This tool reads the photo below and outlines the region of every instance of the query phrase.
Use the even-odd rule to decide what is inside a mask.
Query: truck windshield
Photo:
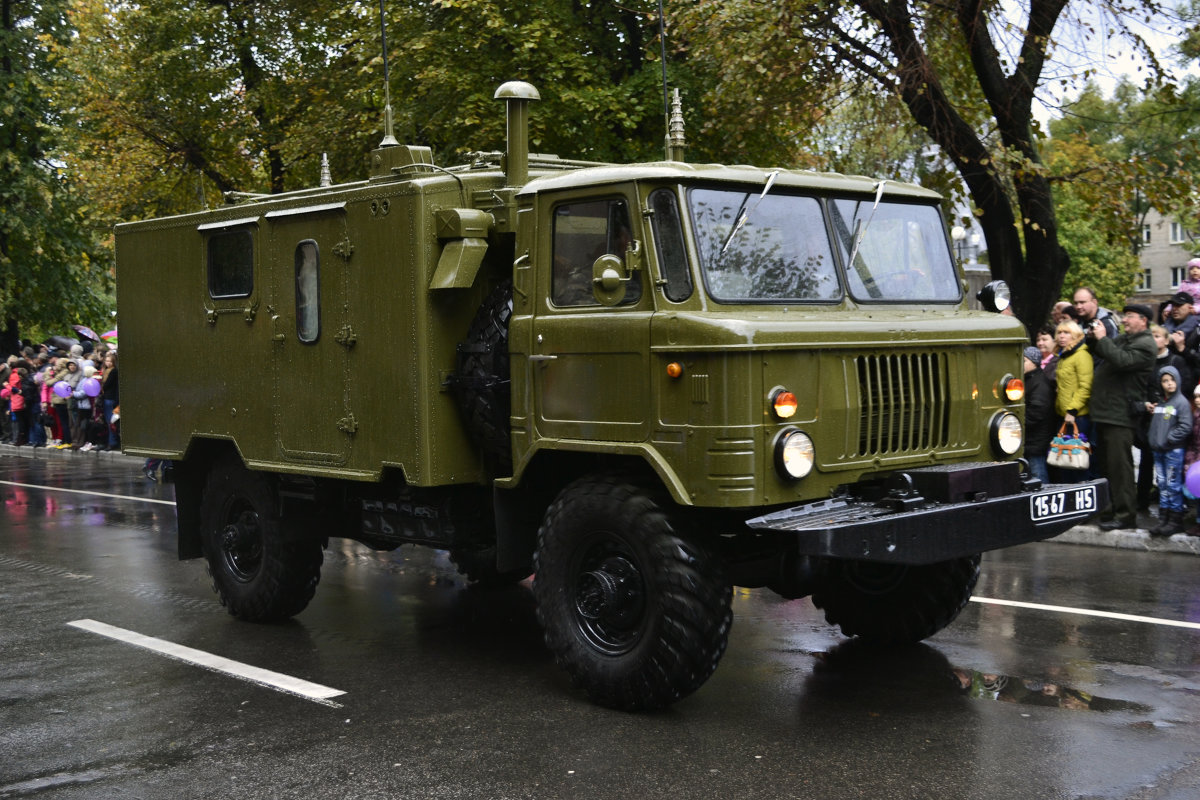
[[[687,193],[707,292],[718,302],[827,302],[840,300],[843,284],[859,302],[959,302],[960,288],[940,213],[935,205],[885,201],[874,207],[874,198],[820,200],[777,190],[763,196],[760,189],[696,188]],[[849,266],[844,280],[839,278],[838,260],[833,256],[829,232],[833,232],[843,265],[854,251],[855,263]],[[861,239],[855,252],[855,236]]]
[[[935,206],[883,201],[874,209],[872,200],[837,199],[829,203],[835,236],[844,263],[854,251],[854,263],[847,266],[848,285],[852,296],[859,301],[959,302],[960,288],[940,214]],[[855,232],[860,239],[855,252]]]
[[[838,300],[841,290],[820,203],[814,198],[783,194],[761,195],[761,189],[746,191],[723,189],[695,188],[688,193],[706,285],[711,296],[718,301],[731,302],[748,301],[793,302]]]

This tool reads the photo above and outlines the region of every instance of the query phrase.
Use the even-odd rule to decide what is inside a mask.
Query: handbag
[[[1079,433],[1077,425],[1073,422],[1069,423],[1072,430],[1070,434],[1066,433],[1068,424],[1065,420],[1057,435],[1052,439],[1047,457],[1047,464],[1061,469],[1078,470],[1087,470],[1090,465],[1090,445],[1085,437]]]

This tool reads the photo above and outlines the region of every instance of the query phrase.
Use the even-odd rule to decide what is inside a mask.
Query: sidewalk
[[[1096,546],[1152,552],[1200,555],[1200,538],[1178,534],[1169,538],[1151,537],[1145,529],[1105,532],[1094,524],[1081,524],[1048,541],[1057,543]],[[120,452],[61,450],[50,448],[17,447],[0,443],[0,457],[14,457],[38,459],[68,459],[97,460],[101,462],[122,462],[140,467],[144,460],[139,457],[127,456]],[[1146,521],[1144,513],[1141,521]],[[1189,525],[1192,518],[1189,513]]]

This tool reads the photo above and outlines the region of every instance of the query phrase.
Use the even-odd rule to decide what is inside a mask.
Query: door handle
[[[541,355],[536,354],[528,356],[529,361],[545,362],[550,361],[557,360],[558,356],[556,355]]]

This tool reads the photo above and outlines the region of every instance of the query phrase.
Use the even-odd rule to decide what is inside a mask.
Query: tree
[[[196,210],[220,201],[222,192],[276,192],[316,183],[322,150],[333,150],[335,169],[351,170],[344,131],[331,135],[331,120],[340,128],[356,117],[344,106],[344,80],[358,72],[350,47],[363,21],[334,0],[217,0],[182,4],[168,0],[149,0],[135,4],[94,0],[75,0],[73,19],[80,36],[59,45],[59,55],[71,68],[56,85],[56,101],[74,121],[78,132],[65,157],[80,173],[104,223]],[[320,147],[309,150],[313,129],[328,135]],[[352,158],[354,171],[360,171],[364,156],[360,149]]]
[[[1117,195],[1125,206],[1128,240],[1133,251],[1140,250],[1142,225],[1151,206],[1165,213],[1180,212],[1194,216],[1194,193],[1200,168],[1200,83],[1190,78],[1181,88],[1172,85],[1142,89],[1125,80],[1118,84],[1111,99],[1105,99],[1094,85],[1087,85],[1077,99],[1065,105],[1063,118],[1051,122],[1050,130],[1055,142],[1073,138],[1085,140],[1094,150],[1096,157],[1078,164],[1076,175],[1093,185],[1102,173],[1110,194]]]
[[[1069,4],[1068,0],[1027,0],[1020,21],[1013,20],[1016,9],[1000,3],[971,0],[938,3],[915,0],[789,0],[773,5],[744,0],[714,0],[691,2],[682,15],[690,53],[701,51],[712,65],[725,63],[717,96],[756,101],[741,108],[754,128],[763,108],[779,130],[778,108],[793,107],[793,135],[800,136],[811,109],[829,104],[831,92],[884,92],[899,98],[917,124],[953,163],[964,182],[987,240],[992,272],[1013,287],[1015,314],[1030,327],[1040,324],[1058,294],[1069,265],[1069,256],[1061,245],[1051,182],[1040,152],[1040,133],[1032,113],[1035,94],[1044,85],[1059,25],[1094,38],[1114,32],[1126,35],[1137,49],[1145,44],[1125,23],[1127,13],[1158,11],[1153,0]]]
[[[61,134],[47,96],[47,87],[59,65],[52,59],[48,44],[65,40],[72,34],[65,17],[66,1],[21,2],[17,0],[0,0],[0,205],[4,210],[0,223],[0,352],[15,353],[21,329],[40,328],[51,331],[94,318],[105,308],[109,284],[107,272],[95,258],[97,249],[93,234],[85,225],[83,204],[64,165],[50,156]]]
[[[1132,203],[1137,195],[1128,179],[1135,168],[1129,161],[1105,155],[1106,147],[1092,144],[1081,133],[1051,140],[1047,148],[1047,163],[1055,190],[1056,213],[1060,222],[1059,239],[1071,259],[1063,296],[1069,296],[1074,287],[1087,286],[1095,291],[1101,305],[1120,308],[1135,290],[1141,271],[1140,261],[1130,241],[1136,230],[1133,226]]]

